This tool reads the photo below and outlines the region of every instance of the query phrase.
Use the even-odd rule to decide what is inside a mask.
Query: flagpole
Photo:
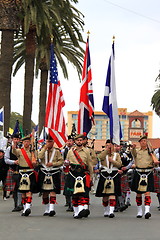
[[[3,138],[4,136],[4,105],[3,107]]]
[[[112,41],[112,46],[114,46],[115,40],[115,36],[113,34]],[[112,144],[113,139],[110,134],[110,141]],[[110,156],[111,154],[111,149],[110,151]],[[114,50],[114,47],[113,48]]]

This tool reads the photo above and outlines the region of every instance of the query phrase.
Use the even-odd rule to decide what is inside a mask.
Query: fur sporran
[[[21,191],[29,191],[30,189],[30,183],[31,185],[29,175],[31,174],[25,174],[27,173],[23,174],[22,175],[22,176],[20,180],[19,187],[18,189]]]
[[[102,193],[107,194],[113,194],[114,192],[114,182],[112,177],[107,177],[104,183],[104,189]]]
[[[52,175],[50,174],[46,174],[43,182],[42,189],[45,190],[53,190],[54,189],[54,185]]]
[[[145,192],[147,191],[148,180],[148,176],[146,174],[142,174],[140,177],[138,188],[138,191]]]
[[[83,178],[80,176],[78,176],[75,181],[74,188],[74,190],[73,194],[80,193],[84,193],[85,192],[84,187]]]

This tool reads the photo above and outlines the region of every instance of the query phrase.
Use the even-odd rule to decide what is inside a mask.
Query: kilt
[[[95,196],[98,197],[110,196],[111,195],[121,196],[121,178],[120,174],[117,174],[117,171],[113,171],[110,173],[109,173],[106,171],[100,173],[100,176],[96,192]],[[103,193],[105,181],[107,177],[111,177],[113,178],[114,186],[114,193],[111,194]]]
[[[38,180],[38,188],[40,192],[55,192],[56,194],[60,194],[61,192],[61,172],[59,168],[45,168],[41,167],[39,171]],[[44,183],[46,178],[44,178],[48,175],[50,177],[53,182],[52,188],[48,189],[44,189]]]
[[[150,171],[151,172],[139,172],[136,170],[135,170],[133,178],[131,185],[131,191],[133,191],[139,194],[141,194],[147,192],[154,192],[154,181],[153,172],[151,168]],[[147,190],[145,191],[139,191],[138,189],[140,178],[140,176],[143,174],[149,175],[148,176]],[[143,169],[141,170],[145,170],[147,169]],[[149,170],[148,168],[147,170]]]
[[[18,176],[18,191],[22,193],[30,192],[35,193],[39,192],[38,191],[38,188],[36,178],[36,176],[33,169],[27,168],[20,168]],[[21,182],[22,178],[26,173],[29,177],[30,182],[29,186],[29,190],[22,190],[20,189],[21,185]]]
[[[62,170],[61,175],[61,190],[64,190],[65,182],[65,174]]]
[[[14,191],[16,184],[16,182],[14,178],[13,179],[14,171],[11,169],[9,169],[7,173],[7,175],[5,183],[5,190],[8,191]],[[17,172],[17,176],[18,177],[18,174]],[[17,180],[19,179],[17,178]]]
[[[127,174],[123,174],[125,175],[121,175],[121,192],[125,193],[130,190],[128,179],[128,178]]]
[[[69,172],[66,176],[66,180],[65,184],[64,195],[73,196],[79,196],[87,198],[89,198],[89,195],[90,187],[86,186],[87,185],[86,176],[85,170],[79,165],[74,165],[73,169],[71,165],[71,167]],[[76,180],[76,178],[77,178],[79,177],[83,178],[84,190],[84,192],[82,193],[78,193],[74,194],[74,188]]]
[[[153,176],[154,174],[154,189],[155,193],[160,193],[160,172],[158,170],[154,169]]]

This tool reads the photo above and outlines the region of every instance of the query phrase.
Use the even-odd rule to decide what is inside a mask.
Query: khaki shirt
[[[12,147],[12,153],[15,154],[18,159],[19,163],[19,166],[22,167],[29,167],[22,153],[21,149],[13,149]],[[28,150],[24,148],[24,149],[26,152],[31,162],[32,162],[32,158],[30,150]]]
[[[134,158],[134,165],[135,163],[136,167],[141,168],[150,168],[154,166],[154,163],[152,158],[150,154],[149,156],[148,149],[140,149],[142,148],[136,149],[135,148],[131,150],[131,152]]]
[[[88,169],[90,173],[90,174],[92,178],[93,171],[93,167],[91,158],[89,149],[88,149],[84,147],[80,148],[82,149],[77,149],[78,148],[74,147],[75,150],[77,150],[78,153],[83,162],[87,165],[85,166],[88,166]],[[69,150],[67,156],[67,158],[66,159],[70,161],[70,164],[75,164],[80,165],[73,152],[73,148]]]
[[[98,163],[97,156],[94,150],[94,149],[91,148],[87,146],[86,148],[89,150],[91,158],[92,165],[94,166]]]
[[[41,163],[45,165],[45,154],[46,150],[48,155],[49,154],[48,161],[49,161],[52,155],[53,150],[55,149],[55,153],[52,161],[53,167],[59,167],[63,165],[63,161],[64,161],[62,156],[59,150],[53,147],[53,148],[49,150],[49,152],[48,154],[48,149],[46,149],[45,147],[40,150],[42,151],[39,151],[38,156],[38,157],[41,161]]]
[[[106,156],[109,155],[107,151],[108,150],[103,150],[98,156],[101,162],[102,166],[103,166],[107,167]],[[114,167],[120,168],[122,165],[122,163],[119,153],[116,153],[116,158],[114,162],[111,164],[113,164],[113,168]],[[113,154],[112,155],[113,157]]]

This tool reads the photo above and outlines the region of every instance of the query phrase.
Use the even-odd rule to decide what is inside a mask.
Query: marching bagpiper
[[[70,170],[66,180],[66,187],[67,191],[69,191],[72,196],[72,201],[74,212],[74,217],[75,219],[84,217],[88,217],[90,213],[88,206],[89,204],[89,193],[91,186],[91,181],[93,173],[93,167],[92,165],[90,153],[88,149],[83,146],[83,134],[80,134],[75,137],[75,146],[70,150],[69,151],[67,155],[67,159],[70,163]]]
[[[155,165],[159,163],[158,160],[148,146],[147,137],[146,135],[145,135],[139,138],[140,148],[136,150],[136,145],[134,144],[131,151],[134,158],[135,171],[134,174],[131,187],[131,190],[137,193],[136,198],[137,208],[138,212],[137,214],[137,218],[142,218],[143,214],[142,207],[142,194],[146,195],[144,200],[145,206],[145,219],[149,219],[151,216],[150,209],[151,199],[150,192],[154,192],[154,186],[153,169]]]
[[[101,165],[100,176],[96,192],[96,197],[102,197],[102,203],[104,207],[104,217],[108,217],[111,218],[115,217],[114,212],[114,211],[116,204],[116,196],[121,196],[121,178],[119,173],[118,172],[118,168],[120,168],[122,163],[120,157],[119,153],[114,152],[114,147],[112,142],[108,139],[106,142],[106,149],[101,152],[98,156],[101,162]]]
[[[63,164],[63,159],[59,149],[55,148],[54,146],[54,142],[53,138],[49,135],[47,137],[46,144],[41,150],[38,154],[38,157],[40,161],[39,175],[38,179],[38,183],[40,192],[42,192],[42,196],[43,202],[42,202],[45,206],[45,211],[43,215],[52,217],[56,214],[55,209],[56,198],[56,194],[60,194],[61,190],[61,172],[60,168]]]
[[[31,136],[29,135],[22,138],[22,141],[23,145],[21,149],[17,149],[16,143],[13,144],[12,149],[12,153],[18,158],[19,170],[19,178],[18,191],[22,193],[22,197],[23,211],[22,216],[27,216],[31,213],[32,193],[37,192],[37,187],[36,174],[34,170],[35,165],[36,167],[36,163],[35,158],[33,161],[33,153],[31,150]]]

